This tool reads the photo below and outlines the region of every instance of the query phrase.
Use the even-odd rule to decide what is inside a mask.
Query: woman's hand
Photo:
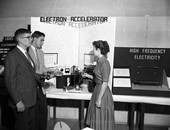
[[[84,78],[88,78],[93,79],[93,76],[86,73],[83,73],[82,76]]]
[[[88,79],[89,74],[85,73],[84,74],[83,72],[82,77],[85,78],[87,77]]]
[[[18,113],[19,112],[23,112],[25,110],[25,106],[21,100],[20,103],[19,101],[16,105]]]
[[[96,102],[96,106],[99,108],[101,108],[101,99],[98,99]]]

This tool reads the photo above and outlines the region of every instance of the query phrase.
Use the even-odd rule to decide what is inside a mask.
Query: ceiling
[[[96,15],[124,17],[139,17],[147,15],[154,16],[170,16],[170,0],[80,0],[28,0],[0,0],[0,18],[19,17],[29,17],[50,16],[63,16],[84,15]]]

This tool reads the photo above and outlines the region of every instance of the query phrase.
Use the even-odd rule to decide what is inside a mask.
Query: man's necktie
[[[28,60],[33,67],[34,67],[33,61],[32,60],[30,56],[27,51],[25,53],[27,57]]]
[[[40,71],[40,62],[39,58],[38,51],[39,50],[35,49],[36,54],[37,62],[36,70],[39,71]]]

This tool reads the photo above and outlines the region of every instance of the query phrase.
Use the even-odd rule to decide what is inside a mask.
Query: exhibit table
[[[141,112],[143,112],[139,115],[141,115],[139,124],[139,129],[143,129],[144,121],[144,105],[142,105],[146,103],[151,104],[166,105],[170,105],[170,98],[164,97],[156,97],[142,96],[138,96],[120,95],[113,95],[113,98],[115,102],[125,102],[133,104],[130,112],[131,113],[130,115],[131,117],[129,129],[133,130],[134,114],[135,109],[134,108],[136,103],[141,103]],[[84,128],[84,101],[86,100],[90,100],[92,94],[86,91],[77,92],[75,91],[68,91],[66,92],[61,89],[52,88],[47,91],[46,97],[50,99],[55,99],[72,100],[79,100],[81,102],[80,111],[79,115],[81,124],[80,128]]]

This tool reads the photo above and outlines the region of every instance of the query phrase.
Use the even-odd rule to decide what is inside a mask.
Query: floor
[[[80,130],[78,120],[74,119],[55,119],[51,118],[48,120],[47,129],[48,130]],[[168,130],[168,127],[158,126],[146,126],[145,125],[144,130]],[[116,126],[116,130],[129,130],[127,125],[125,124],[118,124],[117,122]],[[0,130],[8,130],[7,128],[3,127],[2,126],[1,117],[0,120]],[[134,130],[138,130],[139,129],[135,126],[134,125]],[[1,116],[1,110],[0,112],[0,118]]]
[[[60,119],[62,118],[58,119],[59,118],[55,119],[51,118],[48,121],[47,126],[47,130],[81,130],[79,126],[78,120],[74,119]],[[146,126],[145,125],[144,130],[168,130],[168,127],[158,126]],[[127,125],[125,124],[120,124],[116,123],[116,130],[129,130]],[[2,126],[2,122],[1,118],[0,119],[0,130],[8,130],[7,128],[3,127]],[[134,130],[138,130],[139,129],[135,126],[134,125]],[[0,111],[0,117],[1,117],[1,109]]]
[[[78,123],[78,120],[74,120],[68,119],[70,120],[66,119],[60,119],[52,120],[53,119],[49,120],[48,125],[48,126],[47,130],[80,130]],[[157,126],[146,126],[145,125],[144,130],[168,130],[168,128],[167,127]],[[125,124],[116,124],[116,130],[129,130],[127,125]],[[139,129],[135,126],[134,125],[134,130],[138,130]]]
[[[68,119],[50,119],[48,122],[47,130],[80,130],[78,123],[78,120]],[[168,130],[168,128],[167,127],[157,126],[146,126],[145,125],[144,130]],[[125,124],[116,124],[116,130],[129,130],[127,125]],[[0,130],[9,130],[3,127],[0,127]],[[134,125],[134,130],[138,130],[139,129],[135,126]]]

